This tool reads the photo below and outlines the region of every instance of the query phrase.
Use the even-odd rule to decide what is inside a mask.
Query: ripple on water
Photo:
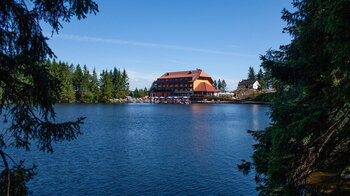
[[[35,151],[30,152],[16,151],[16,159],[24,157],[28,163],[35,162],[38,166],[38,175],[28,184],[34,195],[169,195],[198,194],[211,195],[215,194],[230,195],[253,195],[258,194],[255,190],[254,174],[244,175],[238,171],[236,165],[243,159],[249,159],[252,151],[253,138],[245,131],[249,129],[262,129],[270,123],[266,114],[270,107],[254,105],[163,105],[141,104],[109,105],[98,104],[94,105],[56,105],[58,120],[71,120],[79,116],[87,116],[82,130],[84,134],[74,141],[56,144],[54,154],[48,154]]]

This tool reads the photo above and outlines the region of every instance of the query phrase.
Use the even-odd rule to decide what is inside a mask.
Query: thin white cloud
[[[152,82],[156,80],[159,76],[159,74],[151,74],[143,73],[131,70],[127,70],[127,73],[129,77],[130,85],[130,89],[133,90],[136,88],[141,88],[143,89],[145,87],[150,88],[152,84]]]
[[[222,80],[224,79],[227,85],[227,90],[230,91],[236,90],[239,82],[240,80],[233,79],[231,78],[227,78],[220,76],[215,75],[213,78],[214,80],[218,80],[218,79]]]
[[[130,70],[127,70],[127,75],[128,73],[129,78],[133,79],[137,80],[135,79],[140,79],[145,80],[149,82],[153,82],[155,80],[159,77],[159,74],[148,74],[134,71]]]
[[[114,39],[110,39],[93,37],[76,35],[68,34],[60,34],[53,38],[58,38],[68,40],[83,41],[96,42],[114,44],[118,44],[129,45],[145,47],[161,48],[179,50],[197,52],[213,54],[228,55],[232,56],[249,57],[256,57],[256,55],[230,52],[216,50],[206,49],[195,48],[191,47],[174,45],[163,44],[153,43],[142,42]]]
[[[224,81],[227,83],[227,89],[230,91],[236,90],[239,82],[238,80],[228,79]]]

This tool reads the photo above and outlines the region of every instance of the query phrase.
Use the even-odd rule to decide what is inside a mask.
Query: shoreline
[[[192,101],[189,105],[191,104],[250,104],[267,105],[273,105],[273,102],[256,101],[250,100],[234,100],[230,101]],[[187,105],[189,104],[170,103],[154,103],[147,101],[141,102],[143,101],[124,101],[126,102],[122,102],[100,103],[57,103],[54,105],[60,105],[79,104],[101,104],[109,104],[113,105],[120,104],[126,104],[130,103],[143,104],[147,103],[150,104],[170,104],[183,105]]]
[[[274,103],[272,102],[255,101],[249,100],[236,100],[232,101],[199,101],[193,102],[191,103],[207,104],[252,104],[267,105],[271,105]]]

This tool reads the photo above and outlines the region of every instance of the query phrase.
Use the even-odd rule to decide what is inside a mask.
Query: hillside
[[[236,99],[241,100],[246,100],[259,101],[272,102],[274,96],[275,90],[267,89],[262,90],[248,89],[237,89],[233,91],[232,92],[236,94]]]

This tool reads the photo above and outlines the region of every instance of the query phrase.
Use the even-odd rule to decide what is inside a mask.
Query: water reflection
[[[250,118],[252,125],[252,129],[254,130],[258,130],[260,126],[259,123],[259,107],[262,107],[259,105],[251,105],[251,120]]]
[[[212,107],[209,106],[211,105],[201,104],[192,104],[191,107],[191,129],[193,140],[193,147],[198,161],[202,161],[207,162],[207,157],[209,153],[211,142],[211,132],[210,130],[212,129],[211,122],[211,113]]]

